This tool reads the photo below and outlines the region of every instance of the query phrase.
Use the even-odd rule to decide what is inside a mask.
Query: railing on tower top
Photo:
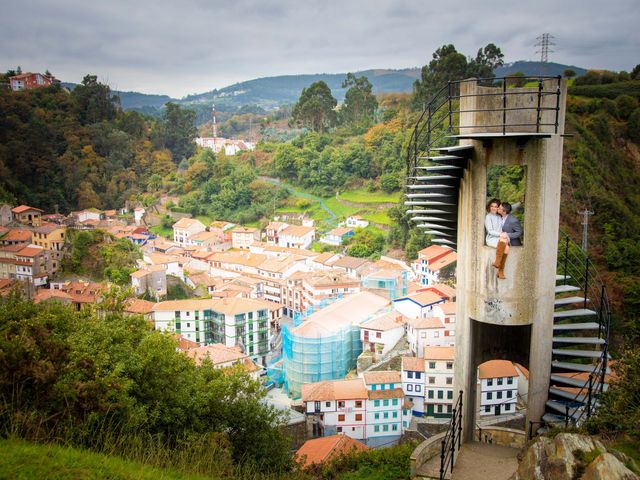
[[[407,175],[411,176],[420,156],[428,156],[434,148],[446,146],[447,137],[457,132],[462,133],[479,125],[459,125],[460,114],[469,113],[484,113],[495,114],[501,121],[480,126],[500,130],[503,135],[513,127],[534,129],[538,133],[557,133],[559,125],[561,82],[561,76],[508,77],[485,78],[450,81],[432,96],[415,125],[407,149]],[[493,108],[460,109],[460,99],[466,97],[501,97],[500,105]],[[472,83],[487,86],[500,87],[499,91],[481,91],[471,94],[461,94],[461,85]],[[508,112],[536,110],[535,121],[525,122],[520,117],[512,123],[508,121]],[[553,106],[547,106],[543,100],[548,96],[556,96]],[[546,111],[554,111],[553,119],[545,119],[542,114]],[[528,97],[532,106],[525,106],[517,100]],[[555,89],[545,89],[554,80]],[[522,84],[523,88],[512,88]]]
[[[599,399],[604,390],[608,365],[608,352],[611,317],[610,305],[605,286],[588,255],[580,246],[571,241],[567,234],[561,234],[558,259],[558,274],[563,276],[565,283],[572,282],[579,287],[584,298],[582,308],[590,308],[597,313],[598,333],[597,338],[603,340],[599,356],[596,360],[585,384],[576,391],[574,398],[567,403],[565,414],[565,425],[580,425],[594,414],[599,405]]]
[[[446,474],[448,470],[453,471],[455,461],[456,449],[459,451],[461,446],[462,425],[463,391],[460,389],[457,401],[453,408],[450,422],[447,433],[441,443],[440,470],[440,480],[444,480]]]

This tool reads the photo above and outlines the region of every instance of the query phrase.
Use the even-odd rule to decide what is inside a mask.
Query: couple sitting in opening
[[[505,202],[501,203],[499,199],[494,198],[487,204],[487,214],[485,220],[485,227],[487,232],[486,239],[486,244],[496,249],[496,258],[492,266],[498,269],[497,276],[500,279],[505,279],[504,270],[510,246],[522,246],[521,238],[523,234],[523,229],[521,223],[515,216],[511,215],[512,207],[509,203]]]

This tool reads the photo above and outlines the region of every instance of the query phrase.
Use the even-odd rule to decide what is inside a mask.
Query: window
[[[437,393],[437,398],[439,399],[443,399],[444,397],[444,391],[440,390],[438,390]]]
[[[396,398],[395,397],[392,401],[392,405],[397,406],[398,404],[398,399]]]
[[[497,394],[497,399],[502,399],[502,393],[503,393],[502,391],[498,391]]]
[[[512,383],[513,385],[513,377],[509,377],[507,380],[507,384],[511,385]]]
[[[375,425],[374,428],[374,432],[379,432],[380,428],[379,425]]]
[[[389,406],[389,401],[388,399],[384,399],[383,402],[383,406]]]
[[[426,332],[421,332],[421,338],[425,339],[426,337]]]
[[[452,413],[452,405],[447,405],[447,413]]]
[[[338,408],[344,408],[345,406],[345,401],[338,401]]]
[[[435,384],[435,377],[429,377],[428,379],[428,383],[431,384]]]
[[[388,419],[388,412],[384,412],[383,414],[383,418],[386,419]]]
[[[379,413],[375,413],[374,415],[374,419],[378,420],[380,415]]]
[[[486,413],[490,413],[491,409],[492,408],[488,405],[484,407],[485,414]]]
[[[437,405],[437,413],[443,413],[443,405]]]
[[[506,397],[508,398],[512,398],[512,393],[514,393],[510,390],[507,390],[506,393]]]
[[[385,432],[389,430],[389,426],[390,425],[387,424],[383,425],[383,431],[385,431]]]
[[[436,367],[436,362],[429,362],[429,368],[431,369],[435,369]]]
[[[392,415],[393,418],[397,418],[398,416],[398,412],[396,411],[394,411]]]
[[[507,411],[511,409],[511,404],[507,404],[504,406],[504,410]]]
[[[452,385],[453,381],[453,378],[451,377],[447,377],[446,380],[446,384],[448,385]]]
[[[432,390],[428,390],[428,397],[429,399],[433,399],[434,397],[434,391]]]
[[[408,371],[407,373],[407,377],[411,379],[413,379],[413,373],[412,371]]]
[[[381,384],[380,387],[381,390],[385,390],[385,384]]]
[[[362,401],[360,400],[356,400],[355,403],[355,407],[358,408],[362,408]]]
[[[186,326],[187,324],[187,328],[190,328],[190,322],[187,322]]]
[[[327,401],[326,403],[325,401],[325,406],[328,407],[330,407],[331,406],[331,402]]]
[[[421,392],[421,387],[420,385],[416,385],[415,387],[415,391],[417,392]]]
[[[374,383],[372,386],[372,390],[374,390],[374,392],[377,388],[377,387]]]
[[[447,362],[446,364],[446,368],[450,370],[453,369],[453,362]]]
[[[392,430],[395,431],[399,430],[398,429],[398,425],[397,424],[393,424],[392,426]]]
[[[503,385],[503,378],[498,378],[497,381],[497,385]]]
[[[415,372],[415,377],[416,379],[420,379],[421,377],[421,373],[419,372]]]
[[[336,429],[338,433],[341,433],[343,431],[342,427],[337,427],[337,429]]]
[[[491,378],[487,380],[487,386],[492,386],[493,384],[493,378],[492,380]]]
[[[376,332],[376,338],[381,338],[381,332]]]
[[[413,386],[412,384],[408,384],[407,387],[407,391],[413,391]]]
[[[447,391],[447,399],[453,399],[453,391]]]
[[[395,388],[395,384],[393,383],[391,383],[389,387],[390,389],[394,389]]]
[[[374,400],[374,405],[375,407],[379,407],[380,405],[380,400]]]
[[[439,338],[439,332],[437,331],[435,332],[434,333],[434,338]]]
[[[356,414],[355,416],[355,420],[358,421],[362,421],[362,414]]]
[[[492,392],[487,392],[487,400],[491,400],[493,397],[493,396]]]
[[[339,414],[338,417],[338,421],[343,422],[345,421],[345,415],[343,414]]]

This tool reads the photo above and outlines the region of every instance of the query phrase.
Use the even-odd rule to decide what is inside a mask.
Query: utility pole
[[[549,52],[554,52],[548,47],[555,46],[555,43],[552,41],[555,37],[548,33],[544,33],[536,38],[537,42],[534,46],[540,48],[535,53],[540,55],[540,75],[545,74],[547,69],[548,57]]]
[[[583,229],[582,244],[582,248],[586,253],[588,245],[588,233],[589,217],[595,213],[586,209],[584,211],[580,212],[583,217],[583,223],[582,221]]]

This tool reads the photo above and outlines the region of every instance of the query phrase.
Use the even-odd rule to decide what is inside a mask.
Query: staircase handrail
[[[446,473],[449,469],[453,472],[456,448],[459,451],[461,447],[463,399],[463,391],[460,389],[458,397],[452,411],[452,415],[447,432],[441,443],[440,467],[439,476],[440,480],[444,480]]]
[[[595,268],[590,269],[591,262],[587,253],[578,245],[573,242],[568,234],[562,232],[561,246],[565,246],[561,265],[559,261],[558,267],[562,269],[562,274],[567,281],[570,277],[582,288],[584,296],[584,308],[589,303],[594,306],[597,314],[599,328],[598,337],[604,341],[600,356],[589,375],[588,380],[578,391],[570,402],[575,405],[583,405],[573,410],[581,413],[576,417],[571,414],[572,407],[567,404],[565,415],[565,425],[568,426],[569,422],[577,426],[594,414],[599,405],[598,399],[604,388],[606,381],[606,375],[608,359],[608,348],[611,318],[610,304],[604,283]],[[584,265],[584,273],[581,278],[574,274],[581,271],[581,264]],[[587,395],[587,402],[579,400]],[[574,275],[568,275],[570,266]]]
[[[537,76],[516,77],[512,76],[481,78],[473,78],[449,81],[433,94],[418,118],[411,134],[407,148],[407,177],[415,169],[420,152],[429,154],[442,140],[454,128],[454,115],[463,113],[480,112],[502,112],[502,122],[495,125],[484,125],[488,127],[501,127],[504,135],[507,127],[535,127],[538,133],[542,127],[553,127],[554,133],[558,132],[560,104],[560,84],[561,76]],[[464,110],[453,107],[460,99],[470,95],[461,95],[460,90],[461,85],[474,82],[480,84],[501,85],[503,89],[499,92],[492,92],[474,93],[474,97],[502,96],[503,100],[501,108],[477,109],[470,109]],[[536,123],[507,123],[507,112],[517,110],[537,110]],[[537,97],[536,107],[507,107],[507,98],[513,95],[533,95]],[[508,84],[517,81],[525,84],[537,81],[537,86],[533,89],[509,91]],[[557,98],[555,107],[542,107],[542,97],[554,94]],[[555,120],[551,123],[543,123],[541,113],[546,110],[555,110]],[[548,80],[558,80],[557,88],[553,90],[544,90],[544,83]],[[444,124],[448,120],[449,126],[437,136],[433,134],[436,128]],[[460,129],[473,128],[477,125],[462,125],[456,124],[455,128]]]

